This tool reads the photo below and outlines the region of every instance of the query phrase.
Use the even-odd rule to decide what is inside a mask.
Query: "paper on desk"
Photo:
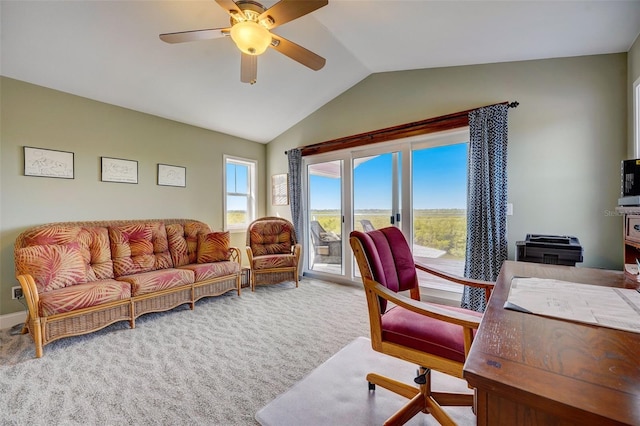
[[[508,309],[581,322],[640,333],[640,293],[633,289],[606,287],[548,279],[516,277],[512,279],[510,292],[504,307]]]
[[[637,264],[625,264],[625,271],[632,275],[638,275],[639,273],[639,269]]]

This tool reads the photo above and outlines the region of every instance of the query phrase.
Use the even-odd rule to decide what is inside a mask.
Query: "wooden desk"
[[[622,272],[508,261],[503,266],[464,368],[464,377],[476,390],[477,425],[596,425],[621,424],[640,425],[640,334],[526,314],[504,309],[513,276],[551,278],[581,283],[620,287],[628,286]]]

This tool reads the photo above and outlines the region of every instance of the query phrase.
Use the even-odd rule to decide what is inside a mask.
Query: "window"
[[[256,169],[256,162],[251,160],[225,156],[225,176],[224,183],[225,187],[224,208],[224,215],[225,229],[246,229],[249,224],[255,219]]]

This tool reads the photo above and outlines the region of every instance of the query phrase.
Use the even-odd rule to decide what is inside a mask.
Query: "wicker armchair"
[[[246,240],[246,248],[251,272],[250,277],[251,288],[254,292],[256,285],[276,284],[281,282],[294,281],[298,288],[298,268],[301,251],[301,245],[297,243],[296,233],[293,224],[285,219],[277,217],[263,217],[252,222],[247,229]]]

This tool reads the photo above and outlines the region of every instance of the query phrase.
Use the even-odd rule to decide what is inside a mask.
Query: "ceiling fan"
[[[282,0],[267,9],[259,3],[249,0],[215,0],[230,16],[230,27],[187,31],[171,33],[160,34],[160,39],[168,43],[178,43],[219,38],[230,36],[241,52],[241,82],[253,84],[257,81],[257,57],[270,47],[313,70],[320,70],[325,64],[325,59],[301,46],[271,32],[274,28],[312,12],[328,4],[328,0]]]

